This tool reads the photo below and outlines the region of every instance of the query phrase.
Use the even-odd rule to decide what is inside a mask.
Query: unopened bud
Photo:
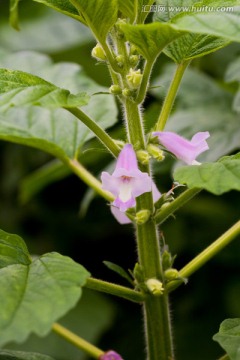
[[[117,64],[121,69],[123,67],[124,63],[125,60],[123,55],[117,55],[115,59],[117,63]]]
[[[158,146],[151,144],[150,143],[147,147],[148,152],[152,155],[152,157],[158,161],[160,161],[164,160],[165,156],[164,157],[163,152]]]
[[[175,280],[180,278],[178,270],[173,268],[171,268],[166,270],[165,269],[164,275],[166,280],[169,281]]]
[[[92,57],[96,58],[97,60],[104,61],[106,60],[106,56],[104,51],[100,44],[98,44],[93,48],[91,53]]]
[[[130,52],[131,55],[138,55],[138,51],[135,45],[131,45]]]
[[[138,212],[136,214],[135,220],[138,225],[142,225],[148,221],[150,217],[151,213],[150,211],[146,209],[147,210],[141,210]]]
[[[144,150],[139,150],[135,153],[137,154],[137,158],[143,165],[147,165],[148,164],[151,157],[150,156],[148,152]]]
[[[122,95],[123,93],[124,97],[128,97],[127,98],[132,96],[133,95],[132,90],[128,89],[129,88],[125,88],[122,90]]]
[[[131,55],[129,58],[129,59],[131,66],[135,67],[138,63],[139,61],[139,56],[137,55]]]
[[[119,354],[112,350],[106,352],[98,358],[100,359],[98,360],[123,360],[123,359]]]
[[[142,76],[141,71],[140,69],[136,70],[134,70],[131,68],[128,75],[126,76],[128,83],[131,88],[136,89],[140,86],[142,80]]]
[[[156,279],[152,278],[150,279],[148,279],[145,283],[150,293],[154,295],[154,296],[158,296],[162,295],[164,291],[163,284],[162,282]]]
[[[109,92],[114,95],[120,95],[122,92],[122,88],[121,90],[120,86],[116,85],[112,85],[109,89]]]

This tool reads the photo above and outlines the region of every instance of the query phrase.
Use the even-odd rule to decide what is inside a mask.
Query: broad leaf
[[[30,262],[27,250],[23,244],[23,240],[17,236],[1,232],[0,236],[5,246],[3,256],[13,260],[0,269],[0,286],[1,290],[0,297],[1,308],[0,319],[0,347],[11,341],[22,342],[33,332],[40,336],[46,335],[50,330],[53,323],[68,311],[75,306],[81,295],[81,288],[90,274],[80,265],[76,263],[71,259],[56,253],[45,254]]]
[[[85,20],[84,19],[74,6],[72,4],[70,1],[71,0],[63,0],[65,1],[59,0],[33,0],[33,1],[44,4],[45,5],[66,15],[76,19],[77,20],[85,24],[86,24]]]
[[[227,319],[222,322],[218,333],[214,335],[213,340],[218,342],[222,348],[226,351],[229,356],[230,360],[240,360],[240,321],[239,317],[234,319]]]
[[[60,107],[70,108],[82,106],[87,104],[89,100],[89,96],[85,93],[80,93],[76,95],[71,94],[68,90],[62,89],[36,76],[20,71],[5,69],[0,69],[0,110],[4,111],[11,107],[30,105],[35,105],[47,108],[62,108]]]
[[[135,12],[135,5],[136,1],[134,0],[118,0],[118,5],[119,11],[122,15],[122,17],[130,20],[130,24],[131,23],[135,20],[136,15]]]
[[[19,351],[3,350],[1,351],[0,352],[0,360],[54,360],[53,358],[46,355],[44,355],[36,353],[31,353]]]
[[[13,31],[6,19],[1,19],[0,26],[0,40],[1,48],[17,51],[22,50],[35,50],[49,53],[53,53],[57,51],[69,49],[71,47],[81,46],[92,40],[92,35],[87,27],[66,16],[62,16],[60,13],[52,11],[49,9],[41,6],[41,12],[36,12],[36,3],[27,2],[26,6],[22,0],[23,13],[25,11],[30,12],[30,15],[35,15],[21,19],[21,31],[17,33]],[[7,63],[5,67],[8,67]]]
[[[105,42],[107,35],[109,31],[117,21],[118,7],[118,0],[110,0],[106,2],[105,0],[87,0],[89,1],[83,0],[69,0],[71,3],[78,11],[85,20],[87,25],[89,26],[96,38],[101,42]]]
[[[62,109],[45,109],[38,107],[9,108],[9,110],[0,116],[0,137],[1,139],[31,146],[38,148],[64,160],[67,158],[72,158],[76,157],[81,147],[88,140],[94,136],[80,121],[73,117],[73,115]],[[93,81],[86,76],[78,65],[69,63],[65,63],[53,64],[48,57],[32,52],[21,52],[14,54],[2,53],[0,59],[0,66],[6,66],[6,64],[13,69],[19,68],[24,71],[28,70],[31,73],[48,79],[60,87],[68,88],[73,93],[77,93],[83,88],[89,92],[95,93],[99,90],[99,86]],[[117,109],[113,96],[97,95],[92,97],[89,104],[84,108],[85,112],[93,118],[98,124],[104,128],[111,126],[117,121]]]
[[[169,120],[166,126],[166,130],[175,132],[189,139],[197,132],[202,131],[210,131],[210,137],[207,141],[209,145],[209,150],[200,155],[198,159],[201,162],[206,161],[210,162],[218,160],[220,157],[235,151],[240,148],[239,140],[240,136],[239,115],[232,110],[233,95],[227,91],[209,76],[199,71],[193,69],[189,67],[184,75],[174,108],[174,111]],[[164,67],[163,73],[155,80],[154,85],[161,84],[160,88],[152,90],[153,94],[162,99],[165,95],[172,77],[175,70],[175,66],[171,66]]]
[[[200,57],[217,50],[229,44],[229,41],[211,36],[207,35],[188,33],[178,39],[174,41],[170,44],[164,49],[164,53],[178,63]],[[174,21],[174,16],[180,13],[186,9],[191,9],[194,5],[200,1],[196,0],[183,0],[180,2],[177,0],[158,0],[157,2],[161,7],[162,11],[155,13],[154,16],[155,21],[165,22]]]
[[[240,152],[239,154],[222,158],[218,162],[214,163],[205,163],[199,166],[196,165],[192,166],[187,166],[181,167],[176,170],[174,174],[174,179],[182,184],[186,184],[190,188],[201,188],[206,190],[216,195],[222,194],[231,190],[240,190]]]
[[[150,24],[142,25],[133,25],[125,24],[121,25],[121,28],[129,42],[136,46],[137,49],[142,56],[150,62],[154,62],[156,58],[164,48],[166,46],[172,41],[177,38],[183,35],[184,32],[177,30],[174,25],[169,24],[155,23]]]
[[[144,23],[145,20],[149,13],[151,9],[151,6],[154,2],[154,0],[138,0],[138,14],[137,23]]]
[[[172,23],[175,24],[178,29],[185,30],[193,33],[208,34],[208,35],[221,37],[226,39],[232,41],[240,42],[240,18],[239,11],[236,6],[232,11],[217,11],[193,12],[188,12],[182,13],[176,16],[172,19]],[[205,6],[216,6],[216,2],[202,2],[198,7]],[[226,7],[226,2],[219,2],[217,7]],[[234,2],[231,3],[240,5],[238,1]]]

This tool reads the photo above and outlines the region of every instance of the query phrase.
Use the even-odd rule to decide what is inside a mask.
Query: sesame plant
[[[76,20],[90,29],[97,43],[90,54],[100,66],[108,69],[112,84],[107,91],[97,91],[91,80],[72,64],[68,64],[74,86],[68,88],[68,77],[64,78],[66,86],[61,85],[63,65],[53,65],[49,59],[43,58],[38,54],[10,55],[0,49],[0,139],[40,149],[59,159],[69,171],[74,173],[97,194],[104,198],[113,218],[122,225],[130,224],[136,240],[137,256],[134,268],[129,272],[112,263],[108,263],[109,267],[129,280],[129,286],[112,283],[93,277],[85,268],[68,257],[57,253],[48,253],[35,258],[31,256],[23,239],[19,236],[0,231],[0,347],[0,359],[50,360],[49,355],[7,350],[7,344],[12,341],[20,343],[25,341],[32,332],[43,337],[52,331],[96,360],[123,360],[123,356],[109,345],[108,349],[102,349],[80,337],[85,334],[77,334],[56,322],[78,303],[83,287],[116,296],[141,305],[145,343],[139,345],[148,360],[175,360],[171,320],[169,312],[169,295],[174,296],[175,289],[186,285],[189,278],[240,234],[240,220],[236,223],[181,269],[176,269],[168,238],[163,238],[159,227],[168,219],[174,228],[174,213],[204,190],[216,195],[220,195],[231,190],[240,190],[240,154],[235,151],[240,148],[239,136],[232,136],[231,141],[222,139],[220,155],[209,161],[200,162],[202,153],[213,152],[216,142],[210,142],[217,132],[217,124],[206,123],[198,127],[198,117],[191,119],[190,134],[188,138],[181,136],[181,117],[178,113],[179,125],[172,127],[170,119],[177,94],[181,94],[180,86],[185,74],[191,74],[191,61],[240,40],[240,22],[239,1],[189,0],[178,1],[172,0],[33,0]],[[158,116],[148,124],[149,118],[145,114],[145,105],[149,92],[161,92],[161,85],[151,83],[151,76],[156,60],[162,56],[169,56],[175,69]],[[240,360],[240,319],[225,319],[214,339],[223,347],[223,359]],[[104,168],[98,179],[83,164],[81,150],[86,142],[94,137],[112,157],[112,166]],[[172,185],[166,193],[161,193],[156,182],[168,156],[178,160],[172,171]],[[115,109],[114,100],[119,106],[123,137],[119,139],[105,130],[114,123]],[[18,10],[19,0],[10,0],[10,24],[18,30]],[[238,90],[233,100],[233,112],[236,125],[234,133],[239,131],[240,96]],[[240,63],[238,58],[229,71],[229,82],[240,80]],[[213,99],[211,110],[215,107],[224,113],[226,104]],[[195,105],[204,108],[206,103]],[[99,116],[99,108],[104,115]],[[225,100],[230,101],[227,94]]]

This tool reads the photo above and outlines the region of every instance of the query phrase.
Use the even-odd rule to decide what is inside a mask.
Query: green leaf
[[[1,18],[0,27],[0,38],[1,48],[0,52],[2,53],[2,49],[9,49],[14,51],[25,50],[29,49],[46,52],[50,54],[60,51],[65,51],[72,47],[81,46],[92,40],[92,35],[87,27],[66,16],[62,16],[60,13],[52,11],[46,7],[41,7],[41,12],[39,12],[35,3],[27,2],[27,6],[22,0],[22,12],[30,12],[31,17],[23,18],[21,21],[21,31],[16,34],[9,25],[9,24],[5,18]],[[7,63],[6,65],[1,67],[8,67]],[[29,72],[27,68],[25,72]]]
[[[39,3],[41,3],[60,12],[77,20],[85,24],[86,24],[86,22],[83,17],[77,10],[72,4],[69,0],[32,0]]]
[[[195,165],[191,166],[178,167],[174,173],[174,179],[179,182],[188,186],[188,188],[201,188],[206,190],[216,195],[222,194],[231,190],[240,190],[240,153],[236,155],[224,157],[215,163],[205,163],[199,166]]]
[[[18,5],[20,0],[10,0],[10,23],[14,29],[19,30],[18,19]]]
[[[145,20],[148,15],[151,8],[151,6],[154,2],[154,0],[138,0],[138,14],[137,23],[144,23]]]
[[[87,93],[80,93],[76,95],[71,94],[68,90],[58,88],[58,87],[36,76],[20,71],[5,69],[0,69],[0,109],[4,111],[13,106],[35,105],[47,108],[59,108],[61,107],[70,108],[82,106],[87,104],[89,100]]]
[[[136,46],[137,49],[142,56],[150,62],[153,62],[160,53],[170,42],[184,34],[184,32],[177,30],[174,25],[169,24],[155,23],[151,23],[153,24],[137,25],[121,24],[120,26],[126,37],[129,42]]]
[[[87,0],[89,1],[83,0],[69,0],[75,7],[81,15],[85,20],[87,25],[89,26],[96,38],[100,42],[105,42],[109,31],[117,21],[118,9],[118,0],[108,0],[107,2],[104,0]]]
[[[119,10],[123,17],[130,20],[130,23],[134,22],[136,16],[135,11],[135,6],[134,6],[136,1],[134,0],[118,0],[118,6]]]
[[[114,321],[116,309],[111,299],[96,292],[84,288],[81,299],[76,306],[58,321],[62,325],[73,332],[78,334],[82,334],[87,341],[93,344],[97,344],[106,331],[109,331]],[[86,360],[86,355],[77,348],[71,344],[65,341],[59,336],[53,332],[52,332],[43,338],[37,336],[33,334],[22,344],[11,343],[7,345],[7,349],[16,350],[45,353],[57,360],[69,359],[74,360]]]
[[[44,355],[36,353],[30,353],[18,351],[4,350],[2,351],[0,351],[0,360],[54,360],[53,358],[46,355]]]
[[[0,139],[38,148],[51,154],[63,160],[70,158],[75,158],[83,144],[94,136],[85,126],[71,114],[62,109],[46,109],[38,107],[18,107],[10,109],[2,115],[0,113]],[[77,93],[83,88],[89,92],[93,93],[99,91],[99,86],[85,75],[79,65],[68,63],[53,64],[49,57],[36,53],[26,51],[13,54],[2,53],[0,60],[0,66],[8,66],[14,69],[19,68],[24,71],[28,70],[32,74],[47,78],[58,86],[68,88],[70,92]],[[104,129],[114,124],[117,120],[117,109],[115,101],[112,96],[99,95],[92,97],[88,105],[84,107],[85,112],[97,122]],[[100,87],[100,90],[105,89]]]
[[[176,62],[179,63],[203,56],[210,53],[215,51],[229,44],[229,40],[221,39],[207,35],[188,33],[176,40],[171,43],[164,49],[164,53]],[[190,8],[195,5],[199,1],[189,0],[183,0],[180,4],[178,0],[158,0],[157,3],[160,4],[162,11],[154,14],[155,21],[166,22],[170,22],[172,18],[174,22],[174,17],[181,12],[181,9]]]
[[[125,270],[120,266],[114,263],[107,261],[103,261],[104,265],[106,265],[109,269],[113,271],[128,281],[131,285],[133,284],[133,280]]]
[[[176,16],[172,19],[172,23],[179,29],[188,31],[192,33],[208,34],[208,35],[220,37],[233,41],[240,42],[240,15],[236,8],[231,12],[212,11],[200,12],[188,12],[182,13]],[[206,2],[208,1],[200,3],[199,7],[204,6],[216,6],[216,2]],[[217,7],[226,6],[224,2],[219,2]],[[234,4],[240,2],[235,2],[231,2]]]
[[[226,351],[229,356],[230,360],[240,360],[240,321],[239,317],[234,319],[227,319],[222,322],[218,333],[214,335],[213,340],[218,342],[222,348]]]
[[[56,253],[49,253],[41,256],[30,263],[22,261],[23,255],[19,256],[20,249],[24,251],[25,259],[29,257],[27,250],[24,249],[23,240],[15,235],[3,233],[4,241],[9,244],[10,250],[4,251],[12,257],[13,261],[0,269],[0,286],[1,290],[0,297],[1,308],[0,319],[0,347],[11,341],[23,342],[33,332],[40,336],[46,335],[51,329],[52,324],[59,318],[76,305],[81,295],[81,287],[84,286],[86,280],[90,275],[82,266],[76,263],[71,259]],[[14,253],[12,248],[16,248]]]
[[[189,67],[185,73],[174,107],[174,110],[166,126],[166,130],[175,132],[189,139],[197,132],[202,131],[209,131],[211,137],[207,140],[209,145],[209,150],[200,155],[198,159],[201,162],[212,162],[217,160],[222,156],[229,154],[239,149],[240,128],[239,123],[239,115],[232,110],[232,103],[234,98],[232,94],[226,91],[224,87],[209,76],[195,69]],[[175,70],[175,66],[171,65],[164,68],[162,74],[155,80],[154,84],[161,84],[162,88],[152,91],[156,97],[162,99],[165,95],[172,77]]]
[[[237,59],[230,64],[227,70],[225,77],[226,82],[238,82],[239,84],[238,90],[234,99],[233,105],[233,109],[238,112],[240,112],[240,57],[237,58]]]
[[[17,235],[11,235],[7,233],[2,230],[0,230],[0,268],[3,268],[9,265],[17,264],[28,265],[31,263],[31,259],[24,241],[23,242],[22,238]]]

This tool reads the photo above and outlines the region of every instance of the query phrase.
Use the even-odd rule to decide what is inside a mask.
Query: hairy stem
[[[64,338],[75,346],[91,356],[92,357],[97,359],[105,353],[101,350],[85,340],[75,334],[61,325],[57,323],[53,323],[52,330],[60,336]]]
[[[156,125],[156,131],[163,131],[172,109],[177,93],[184,73],[189,63],[189,60],[178,65],[172,81],[170,85],[169,89],[163,104],[161,112]]]
[[[197,271],[201,267],[218,253],[240,234],[240,221],[235,224],[215,241],[185,266],[179,271],[179,276],[183,278],[187,278]],[[167,291],[171,291],[178,287],[183,282],[179,281],[174,281],[169,283],[167,287]]]
[[[90,289],[95,290],[113,295],[126,299],[133,302],[143,302],[145,298],[144,294],[140,292],[138,292],[129,288],[115,284],[100,280],[99,279],[89,278],[86,283],[85,287],[89,288]]]
[[[143,77],[141,83],[136,100],[137,105],[138,104],[141,104],[144,100],[145,99],[148,88],[150,76],[152,71],[153,63],[153,62],[146,61],[145,66],[143,72]]]

